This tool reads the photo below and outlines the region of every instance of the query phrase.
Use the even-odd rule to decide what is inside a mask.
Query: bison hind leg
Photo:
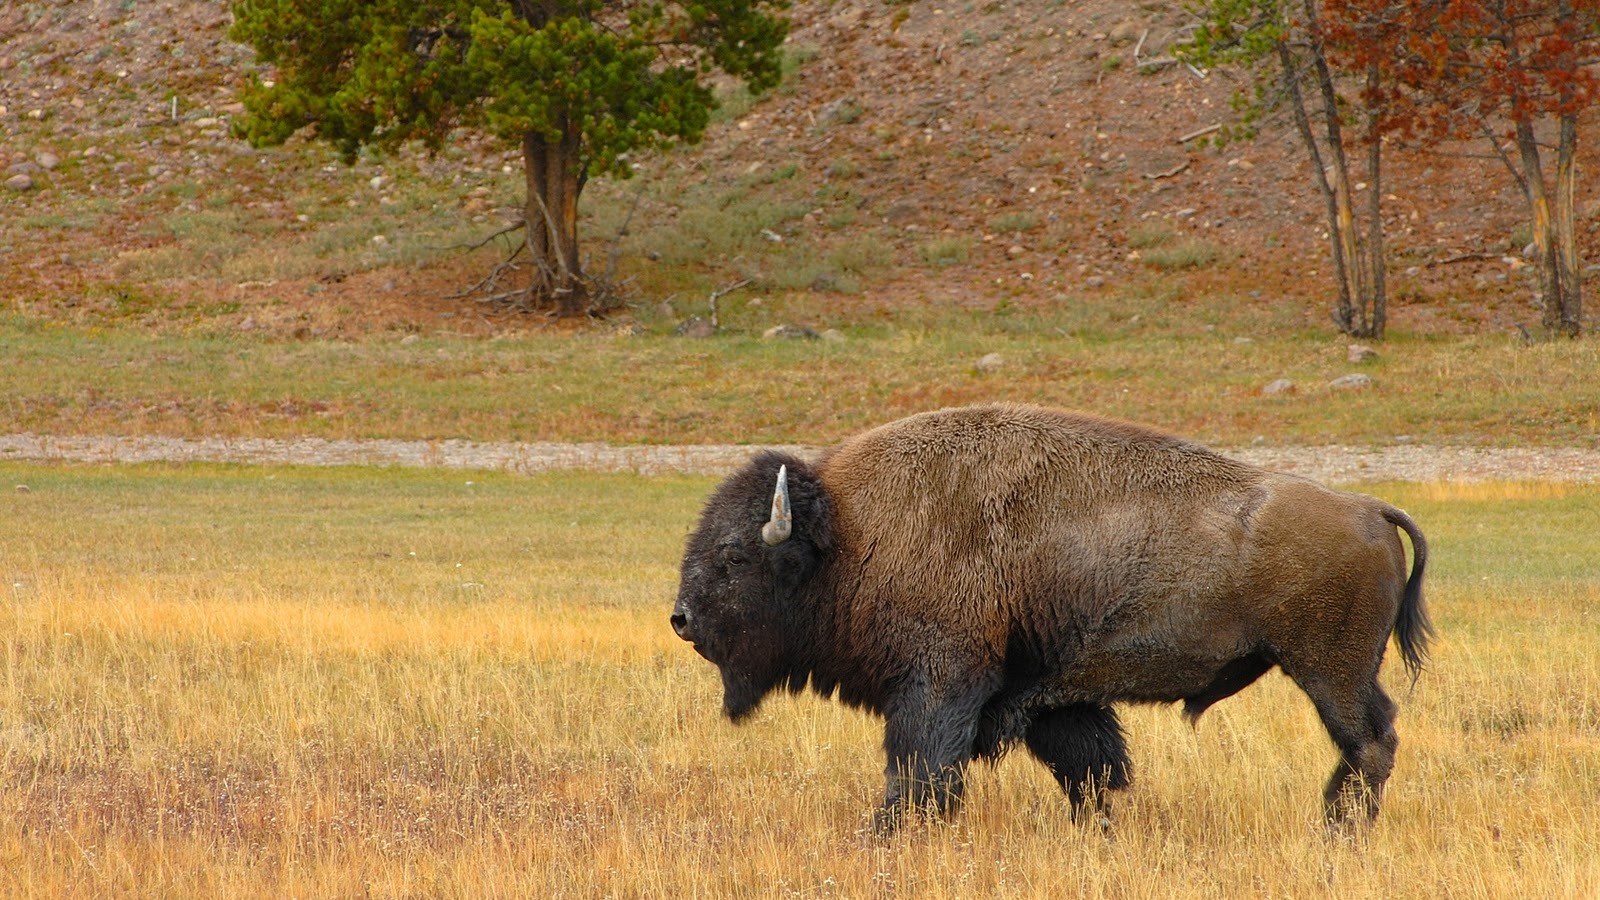
[[[1100,813],[1104,809],[1107,791],[1125,788],[1131,781],[1131,768],[1124,734],[1114,710],[1108,706],[1085,703],[1046,708],[1034,716],[1024,735],[1026,746],[1055,776],[1068,798],[1075,820],[1084,812]]]
[[[1340,753],[1340,759],[1324,791],[1324,812],[1330,824],[1340,825],[1355,821],[1370,821],[1378,815],[1383,786],[1391,773],[1399,740],[1393,727],[1397,706],[1373,679],[1348,693],[1334,689],[1324,682],[1302,684]]]
[[[1264,653],[1254,653],[1236,659],[1222,667],[1211,682],[1199,692],[1184,699],[1184,715],[1191,725],[1196,724],[1202,713],[1212,705],[1233,695],[1256,681],[1277,663]]]

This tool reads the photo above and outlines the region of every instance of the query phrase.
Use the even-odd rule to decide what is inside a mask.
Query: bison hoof
[[[874,812],[872,826],[872,831],[874,835],[880,838],[888,837],[898,830],[909,815],[909,810],[902,804],[896,803],[878,807]]]

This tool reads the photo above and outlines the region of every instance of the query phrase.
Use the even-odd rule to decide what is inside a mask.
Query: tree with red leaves
[[[1328,46],[1338,65],[1345,68],[1371,67],[1380,74],[1364,103],[1382,112],[1381,128],[1432,146],[1449,139],[1486,138],[1521,190],[1527,202],[1546,330],[1577,337],[1582,325],[1582,291],[1575,227],[1576,158],[1580,114],[1600,96],[1600,79],[1592,68],[1600,43],[1600,0],[1324,0]]]

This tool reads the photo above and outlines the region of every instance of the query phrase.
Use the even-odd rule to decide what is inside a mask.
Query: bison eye
[[[725,565],[731,569],[742,569],[748,567],[750,563],[750,559],[743,551],[731,548],[723,552],[723,560]]]

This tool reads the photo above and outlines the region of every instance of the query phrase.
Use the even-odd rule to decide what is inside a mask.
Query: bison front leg
[[[894,831],[909,812],[939,815],[952,811],[960,803],[966,766],[970,760],[981,709],[994,690],[988,679],[968,678],[959,690],[939,689],[917,681],[899,697],[887,715],[884,744],[887,759],[885,797],[875,816],[874,827],[881,835]]]
[[[1078,821],[1087,811],[1098,816],[1105,811],[1106,791],[1124,788],[1130,781],[1130,764],[1125,739],[1115,712],[1111,707],[1085,703],[1046,709],[1035,716],[1024,735],[1027,747],[1034,756],[1047,766],[1060,784],[1070,803],[1073,818]]]

